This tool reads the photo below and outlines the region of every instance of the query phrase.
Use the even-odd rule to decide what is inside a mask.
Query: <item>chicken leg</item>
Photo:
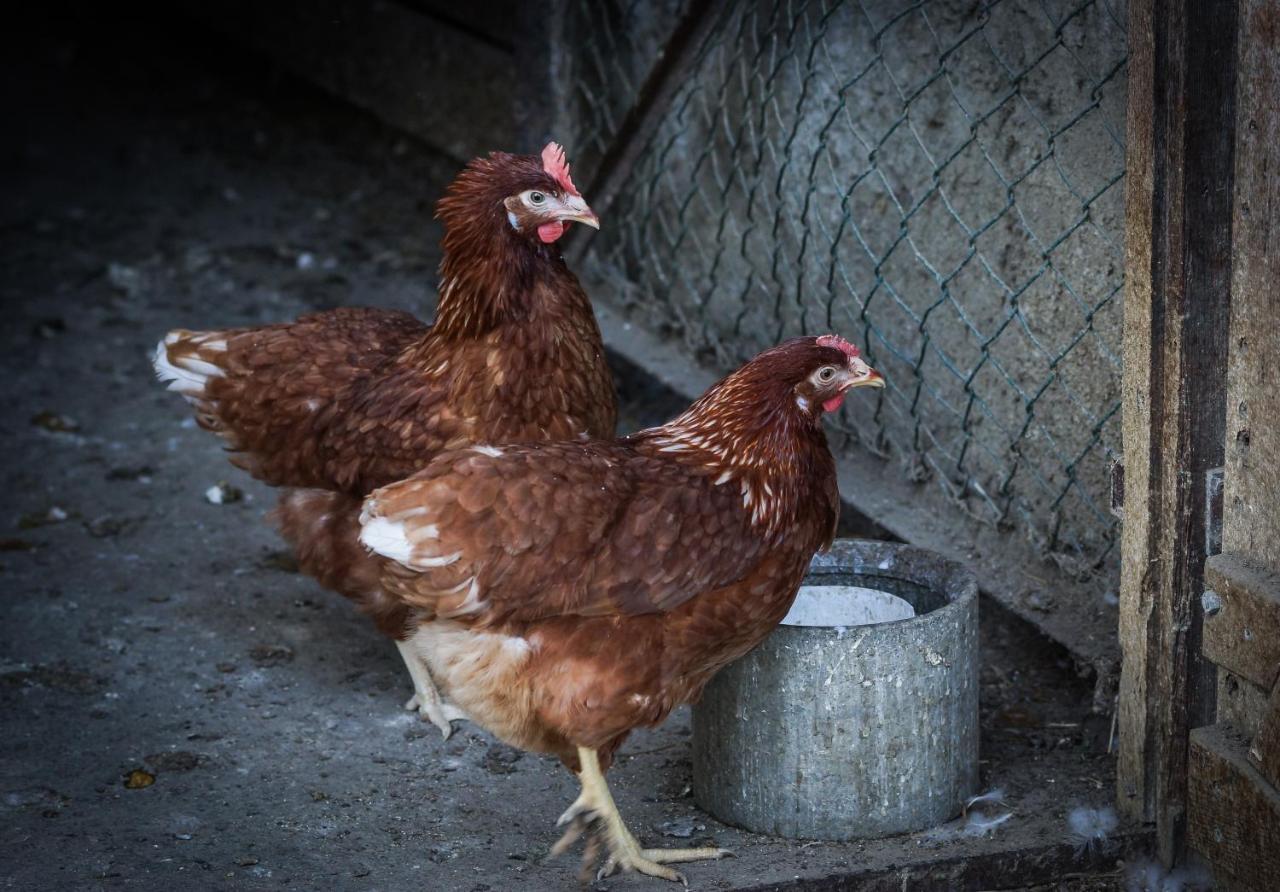
[[[429,670],[408,642],[396,641],[397,647],[412,679],[415,693],[404,705],[405,710],[417,710],[422,717],[430,721],[439,728],[445,741],[449,738],[454,730],[452,724],[453,720],[466,720],[470,717],[457,706],[442,699],[431,677]]]
[[[619,872],[634,871],[688,885],[683,875],[665,864],[726,857],[732,853],[728,850],[714,847],[678,849],[643,849],[627,828],[610,793],[595,750],[579,747],[581,794],[559,819],[556,826],[570,825],[568,829],[552,848],[549,857],[554,857],[566,851],[583,833],[593,829],[602,838],[607,851],[607,860],[596,875],[597,881]],[[584,854],[583,869],[587,879],[599,849],[598,841],[591,839]]]

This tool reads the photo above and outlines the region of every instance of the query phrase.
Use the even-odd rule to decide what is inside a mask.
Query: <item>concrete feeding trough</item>
[[[700,807],[722,820],[755,832],[794,838],[841,840],[877,837],[935,826],[957,816],[964,800],[976,792],[978,773],[978,607],[976,580],[963,566],[909,545],[839,539],[829,553],[816,556],[791,612],[759,648],[717,674],[693,711],[693,792]]]

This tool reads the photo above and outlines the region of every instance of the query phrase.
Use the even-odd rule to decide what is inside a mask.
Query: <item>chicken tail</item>
[[[336,591],[355,602],[361,610],[370,616],[385,635],[400,640],[407,636],[410,608],[401,601],[388,596],[380,586],[380,559],[360,543],[360,526],[361,498],[343,493],[316,489],[291,489],[283,492],[272,517],[287,542],[294,549],[300,570],[318,581],[322,586]]]
[[[226,430],[218,415],[218,401],[210,391],[211,381],[227,377],[226,361],[228,336],[234,332],[214,330],[201,332],[178,329],[169,332],[157,346],[151,359],[157,378],[168,385],[167,389],[179,393],[195,410],[197,422],[203,427],[227,438],[232,449],[239,448],[230,431]]]
[[[221,363],[227,348],[226,333],[219,331],[197,332],[178,329],[168,333],[156,347],[152,361],[158,380],[168,384],[168,389],[179,393],[190,402],[196,404],[205,399],[207,384],[211,378],[224,377],[226,372]]]

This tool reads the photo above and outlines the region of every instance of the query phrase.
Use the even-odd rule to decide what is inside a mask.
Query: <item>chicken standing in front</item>
[[[441,451],[469,443],[499,443],[613,436],[617,403],[599,331],[588,297],[561,257],[558,241],[573,221],[599,228],[597,219],[574,185],[561,148],[552,142],[539,157],[494,153],[469,163],[440,200],[436,213],[445,225],[436,322],[429,327],[405,312],[365,308],[345,308],[308,315],[292,323],[205,332],[174,330],[158,345],[153,361],[158,376],[194,405],[200,425],[226,439],[232,462],[270,485],[285,487],[275,515],[304,572],[356,601],[399,646],[416,691],[407,704],[448,734],[461,712],[441,699],[421,658],[406,645],[408,610],[380,590],[377,562],[358,542],[360,501],[375,487],[408,477]]]
[[[383,558],[382,589],[411,611],[409,645],[428,666],[447,697],[502,740],[521,748],[554,754],[579,775],[583,792],[559,820],[569,828],[552,852],[558,854],[589,830],[584,870],[593,868],[601,842],[607,850],[602,875],[629,869],[669,879],[683,879],[666,864],[721,856],[721,849],[644,850],[624,825],[602,775],[632,728],[661,723],[674,707],[695,700],[716,671],[756,646],[787,613],[814,552],[831,544],[840,505],[834,465],[822,428],[822,415],[839,407],[850,388],[884,383],[844,340],[832,335],[794,339],[763,353],[713,387],[680,416],[668,424],[619,439],[515,446],[476,445],[443,453],[412,478],[375,490],[365,502],[360,540]]]

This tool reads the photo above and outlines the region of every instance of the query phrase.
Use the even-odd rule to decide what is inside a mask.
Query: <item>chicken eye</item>
[[[538,191],[532,191],[529,195],[529,201],[534,205],[540,205],[544,203],[547,197],[542,193]]]
[[[836,374],[836,368],[829,366],[820,369],[818,373],[818,380],[822,383],[828,383],[832,381]]]

